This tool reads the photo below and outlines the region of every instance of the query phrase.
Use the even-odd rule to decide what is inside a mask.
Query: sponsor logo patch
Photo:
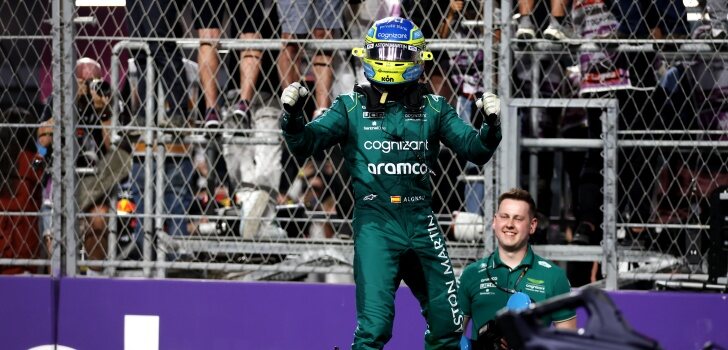
[[[371,126],[365,126],[364,125],[363,130],[368,131],[382,130],[382,127],[378,125],[377,121],[372,121]]]
[[[485,288],[487,289],[481,289],[480,288],[479,295],[483,295],[490,296],[495,295],[495,289]]]
[[[407,40],[409,39],[409,35],[404,33],[381,32],[377,32],[376,37],[377,39],[384,40]]]
[[[444,268],[443,275],[448,277],[444,284],[447,288],[447,294],[446,301],[450,304],[452,320],[454,325],[457,326],[456,332],[462,332],[464,327],[463,320],[463,316],[458,306],[457,293],[458,280],[454,276],[452,265],[445,249],[444,237],[437,224],[434,215],[428,215],[429,223],[427,227],[430,239],[433,244],[433,249],[440,252],[436,255],[441,259],[440,265]],[[399,198],[399,196],[392,196],[391,198]]]
[[[486,282],[484,283],[480,283],[480,289],[483,289],[496,288],[495,284],[491,282]]]
[[[405,113],[404,116],[406,120],[425,120],[425,114],[423,113]]]
[[[389,175],[416,175],[427,174],[429,170],[426,164],[422,163],[413,163],[415,164],[407,163],[370,163],[366,165],[370,174],[375,175],[380,175],[384,174]]]
[[[544,261],[539,261],[538,264],[546,268],[551,268],[552,266],[548,263]]]
[[[421,195],[419,196],[406,196],[402,198],[402,201],[405,202],[416,202],[425,200],[425,196]]]
[[[364,197],[363,198],[364,201],[370,201],[374,200],[377,196],[376,194],[370,194]]]
[[[526,283],[525,288],[526,292],[527,291],[533,292],[541,294],[545,294],[545,286],[541,284],[538,284]]]
[[[385,113],[383,112],[363,112],[363,118],[368,119],[383,119],[385,115]]]
[[[388,141],[386,140],[382,141],[377,140],[373,141],[365,141],[363,144],[364,149],[369,150],[379,150],[383,153],[388,153],[392,151],[404,151],[413,150],[411,151],[429,150],[429,140],[419,141]]]

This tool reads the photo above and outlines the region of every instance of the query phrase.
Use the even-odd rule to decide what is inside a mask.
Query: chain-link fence
[[[569,262],[570,277],[577,286],[605,276],[611,289],[622,279],[707,278],[707,255],[712,243],[708,225],[710,196],[728,183],[726,80],[726,4],[708,2],[707,9],[673,0],[655,2],[583,0],[551,2],[472,0],[412,1],[377,0],[361,1],[176,1],[128,0],[121,7],[78,6],[69,0],[3,3],[0,24],[2,103],[2,271],[60,274],[174,276],[251,279],[331,280],[351,273],[353,195],[340,148],[298,160],[287,151],[279,132],[280,89],[298,80],[312,91],[304,110],[312,120],[339,94],[366,80],[359,61],[350,54],[375,20],[392,14],[409,18],[421,27],[435,58],[424,73],[432,89],[457,107],[459,115],[477,127],[483,118],[475,112],[474,99],[485,91],[497,91],[503,102],[503,140],[495,158],[482,168],[466,162],[444,147],[433,167],[433,209],[448,236],[451,259],[458,268],[490,252],[495,245],[489,227],[498,193],[513,186],[527,187],[537,200],[540,226],[532,241],[544,257]]]
[[[711,237],[708,222],[711,209],[709,202],[726,185],[728,170],[726,166],[725,119],[725,54],[726,16],[724,2],[709,2],[701,9],[697,3],[678,1],[577,1],[552,2],[551,8],[519,2],[512,21],[509,65],[510,81],[501,80],[500,89],[511,89],[515,109],[522,126],[522,152],[511,155],[522,159],[524,179],[520,183],[539,195],[539,206],[543,214],[556,219],[556,236],[566,233],[565,241],[575,244],[605,246],[602,271],[614,276],[606,282],[616,286],[616,274],[621,279],[707,279],[709,251],[724,253],[717,231]],[[625,253],[639,253],[643,256],[629,263],[622,258]],[[598,103],[611,101],[612,109]],[[720,213],[714,204],[714,217]],[[576,141],[585,138],[598,142]]]

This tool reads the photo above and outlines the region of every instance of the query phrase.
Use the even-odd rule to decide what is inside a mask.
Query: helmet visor
[[[386,61],[415,62],[419,61],[419,49],[415,46],[397,43],[383,42],[371,43],[366,44],[366,57],[372,59]]]

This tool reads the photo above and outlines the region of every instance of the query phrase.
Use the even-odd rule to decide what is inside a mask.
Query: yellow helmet
[[[374,23],[365,36],[365,48],[352,48],[352,54],[357,57],[362,58],[365,77],[371,82],[388,85],[416,82],[424,71],[424,61],[432,60],[433,54],[426,50],[426,43],[421,30],[410,20],[397,17],[387,17]]]

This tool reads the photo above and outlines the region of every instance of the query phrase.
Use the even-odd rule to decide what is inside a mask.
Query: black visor
[[[366,44],[366,57],[372,59],[387,61],[414,62],[419,61],[419,49],[415,46],[403,44],[386,42],[380,43],[372,43]]]

